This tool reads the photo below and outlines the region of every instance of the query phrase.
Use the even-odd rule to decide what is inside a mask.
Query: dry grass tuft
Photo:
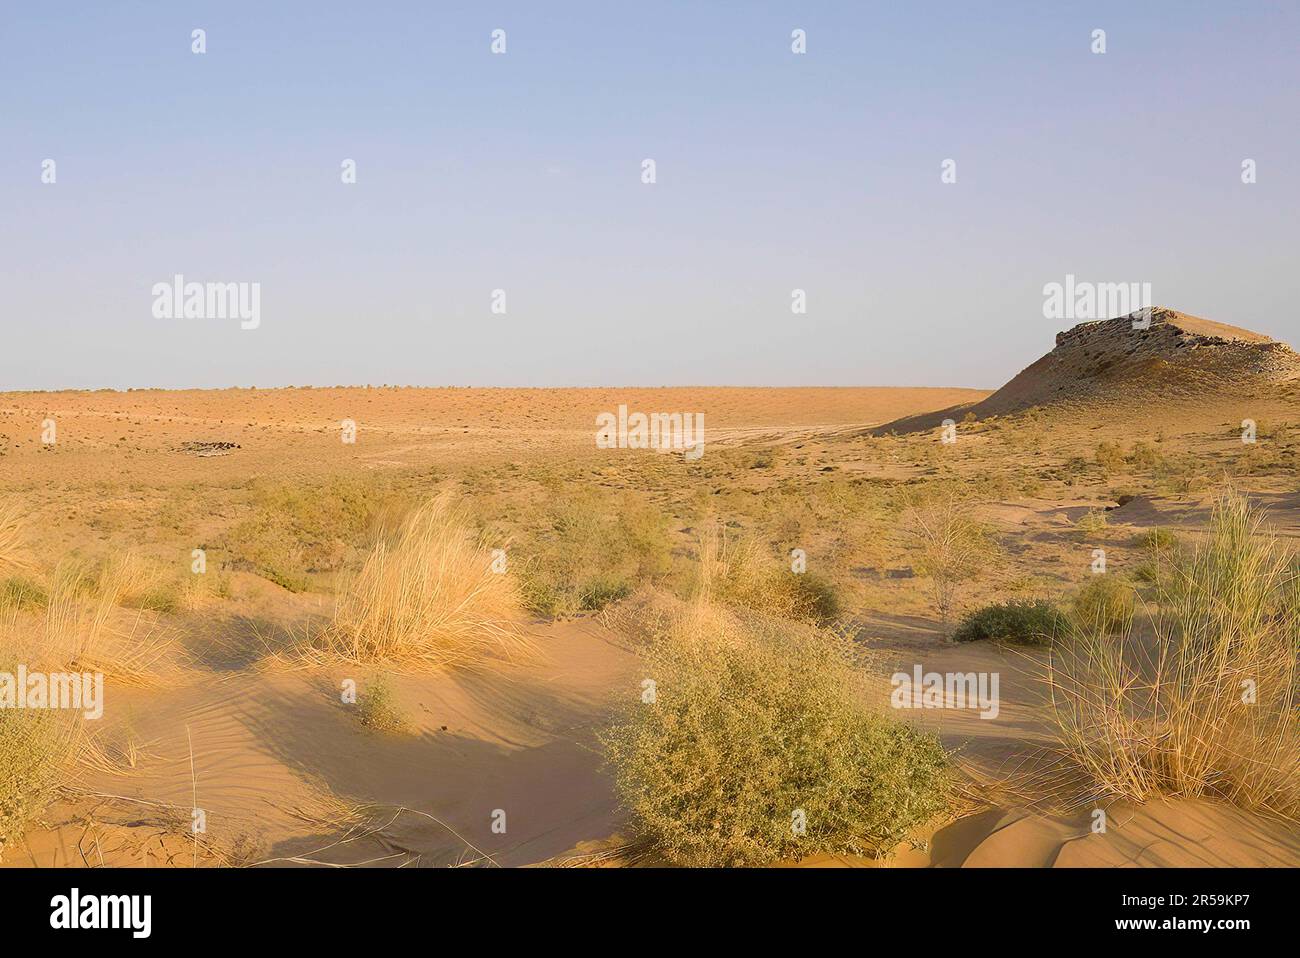
[[[77,559],[66,560],[57,567],[52,577],[43,624],[43,652],[64,666],[84,670],[100,671],[131,679],[142,679],[165,654],[171,643],[171,635],[142,613],[118,612],[119,605],[140,586],[141,564],[132,555],[123,555],[96,566]]]
[[[35,564],[28,549],[25,531],[23,526],[22,511],[18,503],[12,502],[0,502],[0,573],[15,574],[29,574],[35,572]]]
[[[332,623],[308,643],[313,650],[357,663],[386,663],[401,665],[474,667],[491,654],[514,658],[532,647],[519,628],[520,604],[514,580],[510,574],[494,572],[492,550],[476,538],[462,513],[444,495],[414,509],[393,534],[381,534],[357,574],[342,586]]]
[[[1215,502],[1210,534],[1179,557],[1158,577],[1154,643],[1144,643],[1129,624],[1116,635],[1104,628],[1081,628],[1072,642],[1058,644],[1049,668],[1050,706],[1060,743],[1068,761],[1085,772],[1100,796],[1146,800],[1158,795],[1219,798],[1240,807],[1300,819],[1300,727],[1297,723],[1300,638],[1300,569],[1274,536],[1263,533],[1260,517],[1241,496],[1229,492]]]

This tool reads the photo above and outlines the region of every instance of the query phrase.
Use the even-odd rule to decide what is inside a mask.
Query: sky
[[[1154,302],[1299,344],[1300,2],[661,2],[57,2],[0,5],[0,390],[313,385],[935,385],[995,388],[1049,349],[1063,321],[1044,317],[1045,284],[1149,282]],[[225,316],[159,316],[155,286],[179,274],[191,282],[259,284],[257,328]],[[805,31],[806,53],[792,51],[792,30]],[[194,29],[205,30],[206,53],[192,52]],[[504,30],[505,53],[492,52],[492,31]],[[804,290],[806,313],[792,311],[793,290]],[[1255,161],[1255,183],[1242,183],[1244,160]],[[654,160],[655,183],[643,182],[643,160]],[[944,160],[955,161],[955,182],[943,182]]]

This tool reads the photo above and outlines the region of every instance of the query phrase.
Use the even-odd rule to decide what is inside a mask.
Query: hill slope
[[[1142,329],[1139,314],[1079,324],[1057,335],[1055,347],[983,401],[889,422],[875,432],[904,432],[936,426],[944,420],[973,413],[980,418],[1006,414],[1036,406],[1133,406],[1146,402],[1224,396],[1239,398],[1275,394],[1279,385],[1300,379],[1300,358],[1288,345],[1251,331],[1184,314],[1164,307],[1152,308],[1149,325]]]

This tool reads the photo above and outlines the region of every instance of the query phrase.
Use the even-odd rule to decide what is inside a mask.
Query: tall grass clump
[[[1297,723],[1300,639],[1300,567],[1274,536],[1262,530],[1260,515],[1240,496],[1229,491],[1215,502],[1208,536],[1183,551],[1156,580],[1155,642],[1144,642],[1131,626],[1115,634],[1100,628],[1081,628],[1073,642],[1057,648],[1049,669],[1051,712],[1065,756],[1085,772],[1100,795],[1144,800],[1159,795],[1212,798],[1294,819],[1300,817],[1300,728]]]
[[[332,623],[311,641],[315,649],[358,663],[388,663],[433,666],[473,666],[489,654],[516,655],[529,645],[516,624],[521,610],[514,581],[508,573],[494,572],[492,549],[475,536],[463,515],[444,495],[415,508],[393,533],[381,533],[357,574],[341,586]]]
[[[42,624],[41,637],[44,651],[70,667],[106,672],[125,678],[142,679],[165,654],[173,636],[139,612],[132,613],[120,610],[128,596],[140,588],[144,567],[134,555],[127,553],[97,563],[73,557],[61,561],[52,574]]]
[[[0,502],[0,573],[15,574],[29,574],[36,570],[28,549],[22,516],[22,510],[16,501]]]
[[[633,814],[640,830],[668,859],[684,865],[713,866],[757,865],[819,853],[886,854],[946,806],[949,766],[937,738],[869,710],[859,652],[852,640],[838,632],[766,617],[742,616],[732,610],[700,602],[690,605],[644,649],[643,671],[654,683],[653,702],[635,698],[604,738],[622,801]]]

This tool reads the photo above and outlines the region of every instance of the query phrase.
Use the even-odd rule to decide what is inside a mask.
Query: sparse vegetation
[[[1095,574],[1090,576],[1073,598],[1071,607],[1073,616],[1082,628],[1098,630],[1107,633],[1113,633],[1128,629],[1132,623],[1136,606],[1136,597],[1132,585],[1116,574]]]
[[[849,638],[831,631],[696,603],[646,649],[643,670],[655,683],[654,702],[635,701],[606,738],[621,796],[642,831],[668,859],[681,864],[711,866],[755,865],[822,852],[886,854],[945,807],[948,779],[946,756],[934,736],[866,710],[858,648]]]
[[[1168,529],[1157,527],[1153,527],[1143,531],[1135,536],[1132,544],[1136,547],[1152,553],[1167,553],[1177,551],[1181,546],[1181,541],[1177,535]]]
[[[587,611],[597,611],[631,593],[641,583],[655,581],[670,572],[671,560],[665,521],[659,512],[632,494],[602,497],[588,490],[566,491],[550,507],[541,527],[537,532],[526,531],[515,549],[524,603],[533,613],[549,617],[564,617]]]
[[[61,714],[49,710],[0,708],[0,859],[10,844],[19,840],[30,822],[46,805],[71,752],[73,726]],[[13,662],[2,662],[0,671],[13,673]]]
[[[48,591],[36,580],[20,575],[13,575],[0,581],[0,612],[10,610],[25,611],[43,609],[48,603]]]
[[[1089,541],[1099,539],[1105,535],[1109,528],[1108,521],[1105,513],[1091,508],[1089,511],[1078,518],[1074,523],[1077,534],[1077,538],[1081,541]]]
[[[217,555],[222,555],[231,568],[250,570],[294,593],[309,589],[317,576],[340,571],[353,551],[365,545],[367,534],[402,512],[402,496],[388,483],[372,479],[334,477],[319,483],[251,483],[251,507],[243,511],[247,517],[235,524],[213,547]]]
[[[1083,623],[1073,641],[1060,650],[1051,665],[1052,714],[1064,754],[1088,774],[1098,794],[1144,801],[1156,795],[1215,798],[1294,819],[1300,812],[1300,776],[1296,775],[1296,757],[1300,752],[1300,731],[1295,718],[1300,677],[1297,668],[1297,636],[1300,632],[1300,576],[1293,556],[1262,529],[1260,517],[1239,494],[1228,493],[1215,502],[1210,535],[1177,560],[1169,576],[1160,578],[1155,643],[1143,643],[1130,626],[1116,631]]]

